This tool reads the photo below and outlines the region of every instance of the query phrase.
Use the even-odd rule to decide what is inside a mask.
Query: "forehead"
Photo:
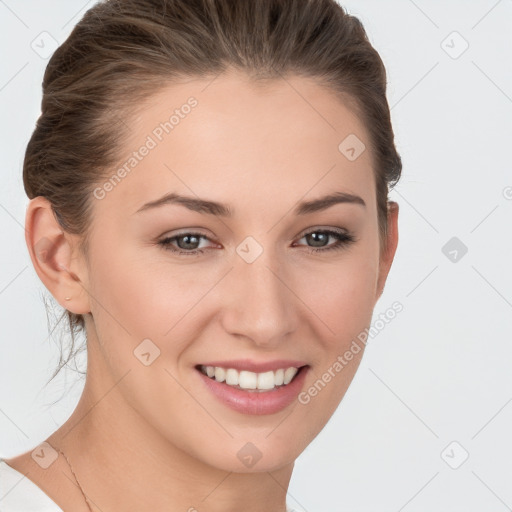
[[[291,205],[303,198],[310,198],[337,190],[361,195],[368,205],[374,201],[374,180],[367,131],[356,115],[333,93],[309,78],[292,76],[257,82],[240,73],[232,72],[213,78],[170,84],[148,98],[128,122],[129,135],[120,149],[120,158],[117,168],[110,171],[121,175],[99,207],[113,207],[124,214],[132,214],[143,204],[167,192],[179,192],[232,204],[235,210],[266,207]],[[356,159],[347,157],[346,146],[353,146],[355,141],[359,155]]]

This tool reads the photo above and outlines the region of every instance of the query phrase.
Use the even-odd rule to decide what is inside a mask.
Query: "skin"
[[[372,312],[384,286],[398,243],[398,204],[389,202],[387,245],[379,252],[376,193],[369,149],[351,162],[337,149],[341,141],[352,132],[370,147],[365,126],[329,91],[305,77],[291,77],[256,86],[243,75],[231,71],[213,80],[196,80],[170,85],[149,98],[143,110],[129,121],[130,135],[120,153],[122,161],[141,145],[156,126],[193,95],[199,103],[104,199],[95,201],[88,261],[77,252],[78,238],[61,231],[44,197],[31,200],[26,213],[27,243],[36,272],[52,295],[68,310],[85,315],[88,341],[87,379],[80,402],[67,422],[46,440],[66,454],[85,493],[101,511],[199,510],[208,511],[285,512],[286,493],[296,458],[321,431],[341,401],[359,365],[363,349],[306,405],[296,402],[279,413],[256,416],[233,411],[214,398],[200,380],[195,365],[208,360],[244,358],[263,361],[285,358],[305,361],[311,366],[303,389],[309,388],[371,323]],[[88,510],[62,455],[47,469],[41,469],[27,453],[6,461],[34,481],[64,510]],[[236,212],[231,220],[195,212],[174,204],[135,214],[144,203],[158,198],[169,191],[226,203]],[[338,190],[361,196],[367,206],[345,203],[303,216],[292,215],[296,202],[318,198]],[[321,228],[348,229],[358,240],[338,250],[310,253],[314,243],[303,235]],[[199,256],[177,255],[158,245],[159,240],[190,229],[203,233]],[[263,253],[250,265],[236,253],[236,247],[249,235],[263,247]],[[147,337],[162,351],[149,367],[134,357],[133,350]],[[263,454],[252,468],[244,467],[236,453],[249,441]],[[46,258],[38,258],[34,248],[44,236],[52,248]],[[323,245],[335,245],[332,236]]]

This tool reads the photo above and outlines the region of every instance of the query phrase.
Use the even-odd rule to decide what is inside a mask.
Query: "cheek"
[[[141,255],[120,249],[108,258],[102,255],[96,259],[92,273],[94,280],[91,284],[91,293],[94,298],[92,308],[96,328],[100,340],[110,340],[105,349],[120,360],[133,357],[132,351],[146,338],[152,339],[161,351],[179,353],[184,347],[179,338],[186,340],[186,336],[181,336],[188,323],[189,316],[214,281],[206,275],[207,282],[202,282],[198,272],[193,265],[184,265],[180,267],[168,265],[162,257],[148,257],[144,260]]]
[[[318,413],[315,420],[319,429],[323,426],[339,404],[348,388],[358,368],[365,349],[364,336],[371,322],[375,299],[375,286],[378,270],[378,258],[372,256],[372,252],[354,251],[334,265],[318,266],[316,273],[311,273],[301,288],[301,297],[307,297],[306,302],[320,319],[322,324],[328,326],[328,330],[322,328],[317,332],[325,335],[318,335],[315,351],[316,368],[306,385],[306,392],[301,403],[310,411],[314,408]]]
[[[378,271],[378,260],[369,254],[355,251],[345,258],[341,258],[337,263],[320,265],[308,272],[308,278],[300,281],[299,295],[329,328],[338,349],[350,339],[355,336],[370,323],[375,302],[375,289]]]
[[[348,260],[335,271],[330,271],[325,275],[315,274],[315,279],[308,280],[309,286],[307,290],[303,287],[301,293],[308,298],[307,303],[328,329],[321,328],[316,332],[325,334],[317,336],[314,351],[316,364],[305,384],[304,392],[298,397],[305,423],[309,425],[307,432],[319,432],[336,410],[355,376],[364,353],[365,345],[361,340],[360,335],[365,332],[371,322],[374,303],[375,264],[361,264],[362,258],[349,264]]]

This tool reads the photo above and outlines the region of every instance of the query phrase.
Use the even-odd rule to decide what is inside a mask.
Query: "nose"
[[[263,253],[256,261],[249,263],[236,256],[234,266],[224,284],[224,295],[226,299],[222,304],[221,318],[223,327],[228,333],[250,339],[255,345],[271,348],[276,346],[288,335],[296,329],[298,317],[297,306],[297,301],[287,281],[286,272],[278,269],[273,256],[268,252]]]

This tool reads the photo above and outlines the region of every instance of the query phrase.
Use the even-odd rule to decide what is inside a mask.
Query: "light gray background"
[[[512,442],[510,438],[512,419],[512,257],[512,169],[510,152],[512,131],[512,1],[349,0],[341,3],[360,19],[388,69],[388,94],[397,144],[404,166],[402,180],[390,197],[400,203],[400,243],[386,288],[375,310],[374,319],[397,299],[405,309],[370,341],[356,377],[332,420],[297,461],[289,492],[289,505],[311,512],[345,511],[504,511],[512,508]],[[24,216],[28,200],[23,192],[21,168],[25,147],[39,114],[41,81],[46,63],[30,46],[46,37],[45,48],[52,48],[48,34],[61,44],[85,10],[95,3],[78,0],[0,0],[0,42],[2,50],[0,77],[2,184],[0,191],[0,317],[1,323],[0,456],[10,457],[35,447],[69,417],[80,395],[84,382],[69,370],[43,389],[58,360],[57,339],[49,337],[42,295],[45,290],[34,271],[24,241]],[[443,253],[442,247],[454,236],[469,249],[454,262]],[[460,463],[466,451],[470,457],[457,469],[450,468]],[[465,39],[470,46],[460,56]]]

